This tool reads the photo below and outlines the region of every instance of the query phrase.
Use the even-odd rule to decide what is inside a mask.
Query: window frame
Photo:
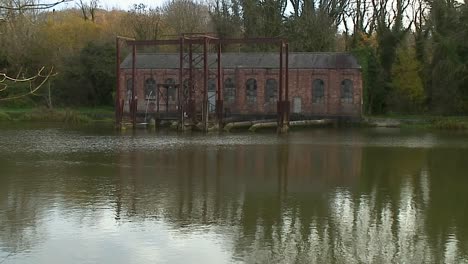
[[[354,100],[354,84],[352,80],[347,78],[345,79],[343,79],[340,86],[340,99],[341,103],[352,104]]]
[[[249,104],[256,104],[257,102],[258,91],[258,87],[257,80],[254,78],[248,78],[245,83],[245,87],[246,103]]]
[[[315,104],[324,104],[326,99],[325,92],[325,82],[322,80],[324,79],[316,78],[312,81],[312,103]],[[316,87],[319,82],[320,86]],[[317,92],[320,91],[320,93]]]

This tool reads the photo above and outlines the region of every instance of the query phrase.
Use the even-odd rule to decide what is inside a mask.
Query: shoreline
[[[80,108],[56,108],[52,109],[42,108],[4,108],[0,107],[0,122],[5,123],[32,122],[31,123],[43,122],[52,123],[83,124],[99,122],[108,123],[114,123],[114,111],[112,107]],[[426,115],[377,115],[375,116],[363,116],[361,121],[347,122],[338,123],[338,127],[375,127],[425,129],[450,130],[468,130],[468,116],[448,116]]]
[[[27,122],[35,123],[38,122],[42,122],[76,124],[84,124],[96,122],[114,123],[114,113],[112,108],[55,108],[51,109],[45,108],[0,108],[0,122],[8,123]]]

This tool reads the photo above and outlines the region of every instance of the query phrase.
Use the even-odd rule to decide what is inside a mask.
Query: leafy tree
[[[423,105],[425,98],[425,93],[422,80],[420,75],[421,67],[416,57],[414,49],[410,48],[399,48],[397,51],[397,56],[396,61],[392,69],[392,90],[393,94],[390,96],[389,101],[390,109],[402,113],[406,112],[415,113],[423,111]]]
[[[74,56],[69,59],[64,66],[66,70],[54,84],[54,93],[61,103],[67,105],[85,105],[90,106],[107,105],[111,105],[113,102],[112,94],[114,90],[115,82],[115,50],[113,44],[97,44],[90,41],[87,46],[83,48],[79,55]]]
[[[429,95],[429,104],[432,111],[438,113],[462,113],[465,109],[465,86],[468,73],[466,69],[467,64],[466,43],[467,31],[466,24],[462,19],[463,14],[458,2],[450,0],[435,0],[431,2],[431,18],[433,38],[433,51],[430,69],[431,69]]]

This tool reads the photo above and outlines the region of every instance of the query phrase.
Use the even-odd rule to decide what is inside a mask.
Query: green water
[[[178,134],[141,131],[120,133],[104,127],[71,128],[18,126],[0,128],[0,263],[267,263],[468,263],[468,134],[451,132],[405,131],[397,129],[320,129],[290,133],[284,137],[273,134]]]

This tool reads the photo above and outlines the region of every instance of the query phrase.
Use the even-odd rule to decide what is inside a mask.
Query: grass
[[[367,117],[373,119],[387,119],[396,120],[400,122],[402,128],[410,128],[433,129],[456,130],[464,130],[468,129],[468,116],[449,116],[427,115],[404,115],[388,114],[390,115],[372,116]]]
[[[100,107],[102,108],[57,108],[53,109],[43,108],[0,108],[0,121],[7,122],[23,121],[30,122],[60,122],[70,124],[83,124],[96,121],[113,122],[113,117],[114,113],[112,108],[108,107],[109,108]]]

